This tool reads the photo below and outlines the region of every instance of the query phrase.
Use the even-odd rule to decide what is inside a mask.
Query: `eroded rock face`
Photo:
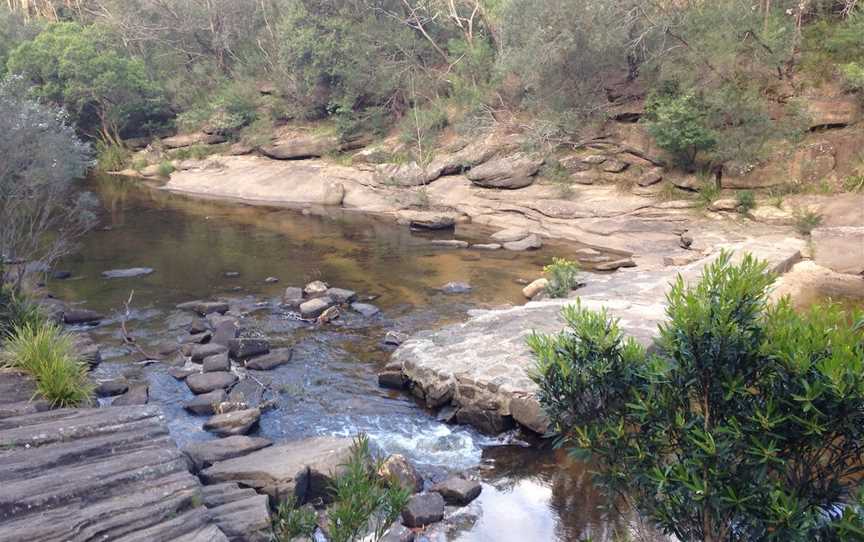
[[[471,169],[466,175],[469,180],[476,185],[485,188],[514,189],[524,188],[533,184],[535,176],[543,162],[537,158],[516,155],[518,156],[498,158]]]
[[[218,462],[243,456],[255,451],[271,446],[273,442],[267,439],[239,435],[200,442],[194,442],[186,446],[183,451],[192,461],[196,472]]]
[[[352,443],[350,439],[331,437],[317,437],[262,449],[245,456],[219,462],[201,472],[201,478],[208,484],[227,482],[236,482],[263,492],[280,501],[293,495],[299,505],[321,497],[328,503],[331,497],[329,488],[334,476],[340,472],[341,468],[349,459]]]
[[[864,226],[848,226],[846,227],[822,227],[814,229],[811,234],[811,239],[814,251],[814,259],[817,264],[839,273],[864,276]],[[864,291],[864,283],[862,283],[862,291]]]
[[[804,103],[810,122],[810,128],[848,126],[861,120],[861,108],[856,95],[841,95],[828,97],[815,97],[807,98]]]
[[[252,489],[240,487],[236,484],[227,483],[204,487],[202,491],[204,504],[216,524],[227,535],[231,541],[240,542],[268,542],[273,539],[270,534],[271,521],[267,495],[259,495]]]
[[[292,160],[319,157],[339,149],[339,141],[337,137],[333,136],[324,136],[294,135],[276,141],[270,145],[266,145],[260,148],[262,154],[270,158],[281,160]]]
[[[208,134],[202,132],[190,134],[182,134],[162,139],[162,145],[167,149],[174,149],[192,146],[198,144],[211,145],[225,142],[226,138],[222,135],[216,134]]]

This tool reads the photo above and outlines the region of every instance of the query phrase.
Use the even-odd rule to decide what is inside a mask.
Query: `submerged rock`
[[[545,291],[549,284],[549,280],[545,278],[541,278],[532,282],[523,288],[522,292],[524,296],[528,299],[532,299],[541,293]]]
[[[356,302],[351,304],[351,309],[365,317],[371,317],[376,315],[380,313],[380,308],[370,304]]]
[[[155,271],[151,268],[141,267],[143,268],[135,268],[111,270],[102,272],[102,276],[109,279],[120,278],[130,278],[152,274]]]
[[[463,282],[449,282],[438,289],[447,294],[464,294],[468,293],[472,291],[472,287],[468,284]]]

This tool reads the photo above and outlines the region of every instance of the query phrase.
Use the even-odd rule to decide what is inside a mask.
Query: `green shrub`
[[[72,337],[53,324],[43,323],[36,325],[28,323],[14,329],[10,337],[5,344],[4,365],[19,369],[31,374],[36,381],[38,393],[43,397],[55,408],[72,407],[88,402],[92,395],[93,388],[88,378],[88,367],[76,352]]]
[[[251,83],[240,81],[231,81],[222,84],[212,94],[205,97],[194,106],[177,116],[177,124],[185,130],[198,130],[205,126],[212,130],[222,133],[233,133],[255,121],[258,117],[257,109],[261,101],[259,94]]]
[[[161,162],[158,166],[158,175],[161,177],[169,177],[175,170],[175,169],[171,162],[166,160]]]
[[[796,209],[794,213],[795,229],[802,235],[808,235],[823,222],[823,216],[817,212],[805,209]]]
[[[343,467],[343,473],[335,479],[333,490],[334,502],[328,511],[330,540],[334,542],[351,542],[361,539],[368,531],[372,532],[374,541],[380,540],[393,522],[398,518],[410,497],[410,492],[397,484],[391,484],[379,476],[380,461],[374,459],[369,448],[368,438],[363,434],[355,439],[350,459]]]
[[[148,162],[144,157],[139,157],[134,159],[131,165],[132,169],[138,172],[142,171],[144,169],[148,166]]]
[[[766,300],[773,279],[765,264],[747,255],[735,266],[729,253],[725,253],[706,267],[698,283],[690,285],[680,276],[667,296],[667,321],[661,325],[654,355],[622,333],[617,320],[604,311],[594,312],[575,304],[562,311],[569,329],[557,335],[532,334],[528,342],[538,361],[533,377],[539,387],[539,399],[561,444],[592,461],[599,485],[615,496],[625,496],[643,516],[680,541],[837,540],[831,534],[863,531],[860,509],[854,508],[864,456],[864,334],[852,327],[848,315],[835,305],[817,307],[803,314],[796,313],[787,298],[772,307]]]
[[[709,124],[705,105],[693,94],[677,95],[673,93],[662,93],[651,96],[646,106],[646,123],[648,132],[655,140],[658,146],[669,153],[678,165],[690,169],[695,163],[699,152],[713,149],[717,144],[717,135]]]
[[[562,258],[553,258],[553,262],[542,269],[548,280],[548,284],[546,287],[546,291],[549,296],[555,298],[561,298],[565,297],[579,285],[579,263]]]
[[[109,143],[100,140],[96,142],[97,160],[98,167],[102,171],[118,171],[124,169],[128,163],[131,155],[128,149],[119,144]]]
[[[272,525],[274,536],[277,542],[291,542],[299,538],[306,537],[311,539],[317,527],[318,515],[314,509],[307,507],[296,507],[296,501],[293,497],[286,502],[280,503],[272,520]]]
[[[0,286],[0,344],[12,336],[15,329],[27,326],[38,327],[46,323],[47,319],[39,306],[20,294],[15,293],[9,286]]]
[[[845,178],[843,182],[843,187],[844,191],[849,192],[860,192],[864,191],[864,174],[857,175],[851,175]]]
[[[713,177],[707,172],[699,175],[700,179],[700,187],[698,191],[698,198],[701,206],[706,208],[720,198],[721,192],[721,188]]]
[[[744,190],[736,193],[737,211],[741,214],[746,215],[756,207],[755,194],[749,190]]]

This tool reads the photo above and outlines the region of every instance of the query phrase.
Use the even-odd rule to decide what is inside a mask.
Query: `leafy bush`
[[[122,144],[107,142],[100,140],[96,143],[97,160],[98,168],[102,171],[119,171],[126,167],[130,157],[130,152]]]
[[[12,336],[15,329],[22,328],[26,326],[38,327],[46,322],[46,318],[38,305],[32,302],[8,286],[0,285],[0,344]]]
[[[76,352],[72,337],[54,324],[43,322],[39,324],[28,323],[14,329],[10,338],[5,342],[4,365],[22,370],[33,376],[36,380],[38,393],[55,408],[73,407],[89,401],[92,395],[93,388],[88,378],[88,367]]]
[[[177,116],[177,123],[182,129],[190,131],[206,127],[212,131],[225,134],[234,133],[255,121],[258,117],[257,110],[261,102],[259,93],[252,84],[233,81],[221,85],[212,95],[208,95],[198,104]]]
[[[802,235],[808,235],[823,222],[823,216],[817,212],[805,209],[796,209],[794,212],[795,229]]]
[[[549,296],[555,298],[560,298],[565,297],[579,285],[579,263],[562,258],[553,258],[553,262],[543,268],[543,272],[548,278],[548,284],[546,287],[546,291]]]
[[[699,174],[699,183],[700,187],[698,191],[698,198],[701,206],[706,208],[716,201],[721,196],[721,188],[713,176],[711,176],[710,172],[704,171]]]
[[[756,207],[755,194],[749,190],[743,190],[736,193],[737,211],[741,214],[746,215]]]
[[[381,463],[373,459],[369,446],[368,438],[363,434],[355,439],[350,460],[343,467],[343,473],[335,479],[333,490],[336,499],[328,511],[330,539],[334,542],[350,542],[358,540],[371,529],[373,540],[380,540],[393,522],[398,518],[410,497],[410,492],[397,484],[391,485],[377,474]]]
[[[296,503],[293,497],[287,501],[280,503],[272,520],[274,536],[277,542],[290,542],[302,537],[306,537],[311,538],[317,528],[318,515],[314,509],[307,507],[296,507]]]
[[[168,177],[176,170],[170,161],[162,161],[158,166],[158,175],[161,177]]]
[[[599,483],[613,495],[628,496],[640,513],[682,542],[709,540],[835,540],[828,533],[862,531],[861,513],[854,508],[864,450],[864,331],[852,327],[846,314],[835,305],[814,308],[803,315],[795,312],[787,298],[771,307],[766,298],[773,279],[765,264],[747,255],[735,266],[729,253],[722,253],[693,286],[678,277],[668,295],[667,322],[661,325],[656,354],[648,355],[643,347],[623,335],[617,321],[605,311],[589,311],[578,304],[563,311],[569,330],[553,336],[534,334],[528,340],[538,362],[533,376],[539,387],[539,399],[558,434],[558,443],[593,460]]]
[[[699,152],[709,150],[717,145],[717,134],[709,125],[705,106],[692,94],[675,95],[671,94],[656,94],[651,97],[646,105],[646,123],[648,132],[655,140],[658,146],[669,153],[678,165],[689,168],[694,165]]]

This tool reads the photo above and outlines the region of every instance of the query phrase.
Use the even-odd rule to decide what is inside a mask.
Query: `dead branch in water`
[[[134,290],[132,290],[127,300],[124,304],[124,311],[121,317],[121,330],[124,343],[138,352],[146,358],[144,359],[157,360],[163,360],[165,356],[154,355],[145,351],[135,340],[129,332],[126,323],[130,316],[131,312],[130,306],[134,296]]]

